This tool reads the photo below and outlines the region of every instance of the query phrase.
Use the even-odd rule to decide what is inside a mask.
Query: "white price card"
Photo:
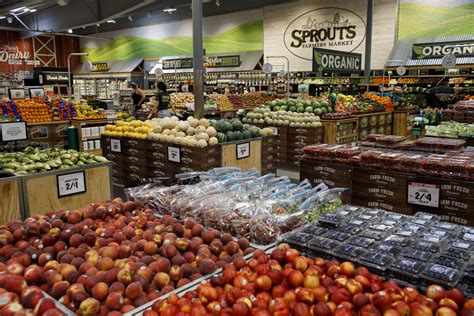
[[[181,161],[180,152],[180,148],[176,147],[169,146],[168,149],[168,160],[172,162],[175,162],[180,163]]]
[[[276,127],[271,127],[273,135],[275,136],[278,135],[278,128]]]
[[[29,90],[30,98],[41,98],[45,96],[45,92],[43,88],[30,88]]]
[[[120,139],[111,139],[111,150],[112,152],[116,152],[121,153],[121,144]]]
[[[430,184],[414,182],[408,182],[408,203],[418,205],[437,208],[439,207],[440,185],[434,184]]]
[[[246,143],[237,144],[236,149],[236,155],[237,159],[241,159],[246,158],[250,156],[250,143],[248,142]]]
[[[24,99],[25,97],[25,90],[23,89],[9,89],[9,96],[11,100],[18,99]]]
[[[63,197],[83,193],[87,192],[86,191],[85,175],[84,171],[79,171],[81,172],[69,173],[70,174],[57,175],[57,181],[58,195],[60,198]]]
[[[27,138],[27,133],[26,122],[6,122],[8,123],[4,123],[0,124],[2,140],[3,142],[9,141],[26,140]]]

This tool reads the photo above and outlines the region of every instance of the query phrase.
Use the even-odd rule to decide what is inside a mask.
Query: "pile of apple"
[[[350,262],[327,261],[321,258],[312,259],[298,255],[298,251],[285,244],[281,244],[269,255],[257,249],[248,263],[236,262],[225,266],[221,275],[213,276],[209,282],[200,284],[195,290],[188,291],[181,297],[173,293],[165,300],[158,299],[149,310],[144,312],[144,316],[210,315],[257,316],[284,315],[313,316],[349,316],[353,315],[392,316],[435,316],[474,315],[474,300],[465,301],[463,293],[458,289],[445,290],[437,285],[432,285],[427,288],[426,295],[421,294],[413,287],[400,288],[393,280],[383,281],[378,275],[372,274],[364,267],[357,268]]]
[[[45,296],[39,287],[35,286],[28,286],[26,279],[30,279],[31,274],[26,270],[25,277],[7,274],[6,273],[0,274],[0,315],[5,316],[26,316],[30,315],[55,316],[63,316],[63,314],[60,310],[56,308],[55,302],[51,299]]]
[[[121,315],[158,297],[214,271],[230,262],[243,262],[243,256],[253,251],[246,239],[234,241],[231,235],[213,229],[205,228],[190,218],[181,223],[169,216],[158,217],[149,209],[144,209],[141,202],[123,202],[120,198],[112,201],[87,205],[82,209],[55,212],[22,221],[14,220],[9,222],[7,227],[0,227],[0,270],[5,273],[0,280],[0,287],[8,289],[8,278],[25,278],[21,290],[28,285],[34,285],[46,292],[70,309],[82,315]],[[17,296],[23,293],[18,289]],[[7,278],[4,285],[3,277]]]

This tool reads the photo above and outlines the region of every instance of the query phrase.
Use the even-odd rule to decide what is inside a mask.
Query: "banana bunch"
[[[79,119],[96,119],[101,118],[101,117],[98,110],[95,110],[89,105],[83,103],[81,104],[77,104],[75,105],[76,113],[76,118]]]

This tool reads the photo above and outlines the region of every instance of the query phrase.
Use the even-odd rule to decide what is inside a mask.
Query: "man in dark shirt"
[[[150,117],[156,117],[161,118],[170,117],[170,112],[168,111],[170,100],[170,96],[167,90],[166,86],[164,82],[158,82],[157,86],[158,88],[158,93],[156,94],[156,98],[157,104],[155,109],[154,109],[150,115]]]
[[[449,86],[449,79],[445,78],[439,83],[439,85],[429,89],[427,92],[427,96],[426,97],[428,106],[432,107],[433,108],[442,108],[446,106],[436,95],[443,94],[451,94],[455,93],[453,88]]]

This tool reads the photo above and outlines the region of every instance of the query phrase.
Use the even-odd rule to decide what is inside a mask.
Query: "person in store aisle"
[[[170,96],[168,92],[167,93],[167,88],[165,83],[161,81],[157,83],[158,92],[156,95],[156,105],[151,113],[150,112],[149,118],[158,117],[156,118],[161,118],[170,117],[170,113],[168,110],[170,103]]]
[[[145,102],[146,98],[145,94],[140,88],[138,84],[139,83],[132,83],[131,86],[133,90],[132,97],[133,104],[132,115],[135,116],[137,111],[141,109],[142,104]]]
[[[449,78],[443,78],[438,84],[438,85],[434,87],[427,90],[426,95],[426,99],[429,106],[433,108],[439,108],[437,109],[446,108],[447,104],[439,99],[437,95],[444,94],[451,94],[455,93],[453,88],[449,86]]]

